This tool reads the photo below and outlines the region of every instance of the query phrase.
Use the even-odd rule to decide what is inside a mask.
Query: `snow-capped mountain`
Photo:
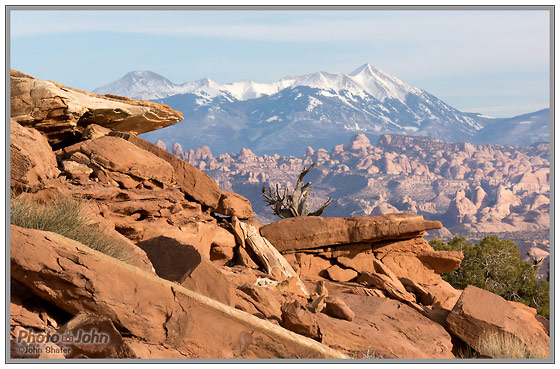
[[[128,73],[120,79],[112,83],[93,90],[94,93],[103,94],[111,94],[124,96],[136,99],[147,100],[158,98],[162,98],[182,92],[177,89],[177,85],[160,75],[149,71],[134,71]]]
[[[327,90],[341,91],[345,90],[357,95],[362,95],[364,91],[382,102],[387,98],[397,99],[403,102],[407,94],[421,95],[422,91],[368,64],[364,64],[348,75],[340,73],[319,72],[295,77],[287,77],[273,83],[260,83],[252,81],[244,81],[222,84],[208,78],[176,85],[164,77],[149,71],[136,71],[128,73],[119,80],[96,89],[92,92],[100,94],[118,94],[137,99],[159,99],[174,95],[191,93],[209,99],[219,96],[226,96],[241,101],[257,98],[274,94],[285,88],[303,86]]]
[[[182,84],[175,84],[164,77],[155,73],[148,71],[134,71],[127,74],[120,79],[107,85],[97,88],[92,92],[100,94],[118,94],[136,99],[150,100],[163,98],[174,95],[191,93],[201,97],[200,104],[219,96],[223,96],[242,101],[249,99],[257,98],[264,95],[270,95],[292,85],[295,79],[283,79],[277,82],[267,84],[250,81],[245,81],[223,84],[217,82],[210,78],[206,78],[191,82],[186,82]]]
[[[153,143],[160,138],[169,146],[178,141],[185,149],[208,145],[214,153],[238,151],[244,146],[258,153],[301,154],[307,146],[328,148],[345,141],[357,133],[364,133],[374,140],[381,134],[392,133],[435,137],[450,142],[466,141],[476,143],[486,138],[478,135],[487,123],[498,127],[501,120],[459,111],[432,95],[380,70],[369,64],[364,64],[349,74],[320,72],[305,75],[288,77],[272,83],[262,83],[247,81],[221,84],[209,78],[178,85],[153,72],[132,72],[117,81],[93,91],[97,93],[108,93],[143,99],[150,99],[167,105],[183,112],[185,119],[176,125],[142,135]]]

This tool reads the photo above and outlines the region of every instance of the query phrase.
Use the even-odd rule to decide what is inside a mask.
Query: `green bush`
[[[537,271],[532,264],[521,259],[519,250],[513,241],[501,240],[496,236],[487,236],[478,243],[474,245],[468,242],[463,237],[455,237],[448,244],[436,239],[429,242],[435,250],[462,251],[464,258],[459,269],[442,275],[443,279],[458,289],[463,289],[469,284],[489,291],[501,296],[507,300],[520,302],[537,309],[539,314],[549,318],[549,284],[546,280],[539,281],[537,277]]]
[[[79,242],[91,248],[123,261],[127,260],[129,256],[126,251],[128,247],[123,240],[115,239],[106,234],[105,229],[94,223],[84,210],[84,203],[69,196],[60,195],[45,204],[33,200],[24,195],[10,197],[10,223],[21,227],[53,232]]]

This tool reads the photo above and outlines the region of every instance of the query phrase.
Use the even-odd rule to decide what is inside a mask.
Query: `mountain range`
[[[108,85],[94,89],[94,93],[119,95],[163,103],[183,113],[185,119],[176,125],[148,133],[141,136],[153,142],[160,140],[170,146],[176,142],[189,149],[207,144],[215,153],[238,152],[243,146],[259,154],[300,155],[308,147],[332,147],[348,140],[359,132],[374,140],[386,133],[419,136],[430,136],[449,142],[467,142],[478,144],[526,145],[549,141],[549,109],[511,118],[494,118],[475,113],[461,112],[433,95],[409,84],[369,64],[364,64],[349,74],[320,72],[305,75],[286,77],[271,83],[248,81],[221,84],[209,78],[182,84],[175,84],[164,77],[150,71],[135,71]]]

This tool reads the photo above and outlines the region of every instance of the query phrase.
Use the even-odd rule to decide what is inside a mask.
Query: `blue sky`
[[[11,11],[11,67],[38,78],[54,80],[79,89],[90,90],[113,81],[134,70],[150,70],[178,83],[210,77],[222,83],[248,79],[263,82],[270,82],[286,76],[323,71],[348,73],[366,62],[434,95],[462,111],[477,112],[498,117],[508,117],[549,107],[549,13],[545,11],[240,11]]]

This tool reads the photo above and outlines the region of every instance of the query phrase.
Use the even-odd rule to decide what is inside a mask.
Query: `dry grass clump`
[[[350,355],[351,358],[356,359],[377,359],[384,358],[378,352],[370,347],[366,350],[362,351],[353,351]]]
[[[480,338],[478,350],[486,355],[493,357],[491,358],[508,359],[528,359],[543,358],[544,356],[541,352],[536,352],[527,346],[518,339],[510,335],[502,334],[495,332],[493,333],[488,333]]]
[[[115,239],[106,234],[106,230],[93,222],[85,211],[85,204],[81,201],[75,199],[68,195],[59,195],[49,202],[43,203],[30,199],[24,195],[16,196],[12,195],[10,199],[10,223],[20,227],[53,232],[79,242],[93,249],[123,261],[127,261],[129,257],[126,244],[121,240]]]

